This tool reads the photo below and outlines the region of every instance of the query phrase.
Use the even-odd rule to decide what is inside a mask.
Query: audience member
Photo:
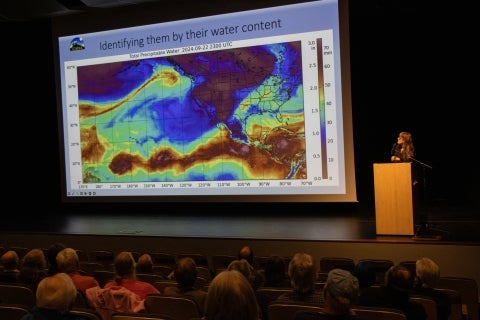
[[[271,255],[267,260],[265,265],[264,274],[265,281],[263,287],[272,287],[291,288],[291,284],[286,272],[286,268],[284,259],[276,255]],[[268,307],[270,303],[276,299],[276,296],[262,291],[257,290],[255,291],[257,300],[262,312],[262,320],[268,320]]]
[[[267,260],[265,265],[264,274],[265,281],[263,286],[270,287],[291,287],[290,279],[288,279],[286,268],[285,260],[280,256],[276,255],[271,255]]]
[[[250,246],[244,245],[246,246],[241,247],[237,255],[237,259],[242,260],[240,259],[245,259],[253,268],[254,262],[254,254],[253,250]]]
[[[253,287],[253,267],[249,264],[247,260],[243,259],[238,259],[231,261],[227,267],[227,270],[236,270],[243,274],[248,281],[252,284],[252,288],[255,290],[257,289]]]
[[[244,259],[249,263],[252,268],[252,277],[251,282],[254,289],[254,290],[259,287],[263,285],[264,281],[264,277],[262,273],[263,272],[260,272],[255,264],[255,258],[253,249],[250,246],[246,245],[241,247],[237,255],[237,259],[239,260]]]
[[[13,283],[17,282],[17,278],[19,271],[18,267],[19,265],[19,258],[17,252],[13,250],[8,250],[1,256],[0,260],[0,264],[3,268],[0,274],[0,282],[9,283]]]
[[[277,298],[278,300],[282,300],[323,305],[324,301],[323,292],[316,290],[315,283],[317,276],[317,270],[314,259],[310,254],[302,253],[296,253],[289,263],[288,272],[292,287],[292,291],[284,293]]]
[[[59,267],[58,269],[56,258],[58,253],[66,247],[67,246],[62,243],[60,243],[56,242],[58,243],[54,243],[47,249],[46,253],[46,257],[48,265],[48,268],[47,275],[53,275],[58,272],[60,272]]]
[[[61,273],[62,272],[67,273],[72,279],[75,285],[78,290],[85,294],[87,289],[94,287],[99,286],[98,281],[92,276],[82,275],[80,272],[80,265],[79,258],[75,249],[69,248],[65,248],[58,253],[56,257],[56,264]]]
[[[440,267],[432,259],[425,257],[416,260],[416,275],[413,288],[412,293],[416,295],[426,296],[435,300],[437,307],[437,316],[438,320],[447,320],[451,313],[451,303],[450,296],[446,293],[440,291],[436,291],[435,288],[440,277]]]
[[[373,305],[376,298],[376,294],[378,294],[379,286],[376,286],[376,272],[374,268],[366,261],[362,260],[355,264],[352,274],[358,279],[359,283],[360,293],[360,297],[358,303],[360,305]]]
[[[52,276],[45,277],[39,282],[36,294],[36,304],[31,313],[22,317],[21,320],[85,320],[84,317],[69,313],[75,301],[77,293],[77,290],[71,278],[67,274],[59,272]]]
[[[211,282],[207,293],[204,320],[259,320],[261,316],[260,310],[256,300],[255,294],[249,281],[239,272],[235,270],[226,270],[217,274]]]
[[[190,257],[185,257],[178,259],[174,267],[174,277],[177,283],[177,286],[165,287],[163,294],[169,296],[184,296],[189,298],[193,300],[197,305],[200,315],[203,316],[204,314],[204,309],[207,292],[204,290],[194,288],[198,273],[196,264],[194,260]]]
[[[38,284],[42,279],[46,277],[47,263],[43,250],[39,249],[32,249],[27,252],[20,262],[19,272],[17,276],[18,282],[25,284],[31,287],[34,292],[36,292]]]
[[[150,254],[145,253],[145,254],[140,255],[137,261],[136,267],[136,271],[137,273],[148,274],[152,274],[154,273],[153,266],[153,262],[152,258]]]
[[[410,297],[412,288],[412,283],[410,271],[405,266],[398,264],[389,268],[385,276],[385,282],[381,287],[375,297],[372,296],[368,301],[372,304],[369,306],[379,307],[377,306],[398,309],[404,312],[408,320],[426,320],[427,316],[423,305],[417,302],[410,301]]]
[[[157,289],[150,283],[137,280],[136,277],[135,261],[131,252],[122,251],[114,258],[115,279],[106,283],[104,288],[109,288],[115,286],[122,286],[131,291],[135,293],[143,300],[147,294],[152,293],[160,293],[158,289]]]
[[[295,320],[336,320],[363,319],[363,317],[357,316],[352,308],[355,306],[358,301],[360,292],[358,279],[346,270],[337,268],[329,271],[324,289],[324,295],[325,299],[323,311],[319,313],[315,313],[306,311],[298,311],[295,315]]]

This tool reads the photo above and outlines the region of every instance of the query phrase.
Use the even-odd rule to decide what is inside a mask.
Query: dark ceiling
[[[167,1],[165,0],[0,0],[0,21],[28,21],[53,17],[84,12],[91,10],[100,10],[108,8],[141,4],[143,3],[157,1]]]

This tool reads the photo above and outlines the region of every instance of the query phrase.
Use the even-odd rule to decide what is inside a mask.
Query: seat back
[[[429,297],[423,296],[410,296],[410,301],[416,302],[422,305],[427,315],[427,316],[426,320],[437,320],[437,305],[434,299]]]
[[[150,255],[155,266],[156,265],[162,265],[167,266],[171,268],[175,265],[176,259],[176,255],[172,253],[160,252],[152,252],[154,253],[150,253]]]
[[[200,317],[200,313],[196,304],[193,300],[186,297],[168,296],[164,296],[161,294],[148,294],[144,300],[145,310],[147,313],[160,314],[164,314],[176,320],[188,320],[192,318],[196,318]]]
[[[210,269],[204,266],[197,266],[197,273],[198,277],[201,277],[205,279],[208,283],[211,282],[212,278],[212,274]]]
[[[69,312],[75,315],[83,317],[90,320],[103,320],[102,318],[94,309],[88,308],[75,307],[69,311]]]
[[[177,286],[177,282],[174,280],[160,280],[162,281],[157,281],[153,283],[153,286],[159,290],[161,292],[159,293],[164,293],[166,287],[175,287]]]
[[[77,293],[76,298],[74,302],[74,307],[83,308],[88,308],[87,297],[86,299],[85,293],[77,289]]]
[[[112,280],[114,280],[115,276],[115,272],[111,271],[103,270],[95,270],[93,273],[93,277],[96,279],[99,284],[100,287],[104,287],[106,283]]]
[[[451,312],[448,320],[463,320],[462,309],[462,304],[460,295],[458,291],[450,289],[437,288],[433,289],[436,291],[445,293],[449,295],[451,304]]]
[[[237,259],[237,257],[233,255],[222,255],[218,254],[220,255],[212,255],[211,260],[212,258],[212,267],[214,274],[217,274],[221,271],[227,269],[228,265],[233,261]]]
[[[320,269],[319,271],[323,273],[327,273],[331,270],[337,268],[343,269],[352,272],[355,266],[355,264],[354,260],[350,258],[340,257],[321,257],[320,260]]]
[[[113,264],[115,256],[114,252],[109,250],[93,250],[88,252],[88,257],[90,262],[95,262],[104,265],[108,270],[112,264]]]
[[[285,302],[273,301],[268,306],[268,320],[293,320],[296,312],[299,311],[320,312],[324,309],[319,305],[305,304],[299,303]]]
[[[366,259],[362,259],[358,262],[363,261],[369,265],[375,270],[376,274],[376,283],[379,284],[383,284],[385,281],[385,275],[389,268],[393,266],[394,264],[395,263],[391,260],[387,259],[372,259],[368,258]]]
[[[28,314],[32,311],[30,309],[23,305],[13,304],[0,304],[0,319],[5,320],[17,320],[21,319],[24,315]]]
[[[440,278],[437,284],[437,288],[440,288],[456,290],[460,295],[462,304],[462,312],[464,316],[467,320],[479,320],[479,306],[478,285],[475,279],[471,278],[463,277],[440,277]]]
[[[173,267],[165,265],[155,265],[151,268],[153,268],[153,272],[156,274],[158,274],[164,277],[164,279],[168,279],[170,275],[171,275],[173,271]]]
[[[137,273],[136,276],[139,281],[147,282],[153,285],[156,281],[160,281],[165,279],[162,275],[156,274]]]
[[[407,320],[406,316],[401,310],[388,308],[374,307],[361,307],[357,306],[352,309],[356,314],[364,318],[371,320]]]
[[[175,320],[168,316],[169,315],[161,314],[139,313],[132,313],[123,312],[119,313],[114,313],[111,318],[111,320]]]
[[[266,295],[272,299],[272,301],[277,299],[278,297],[284,293],[293,291],[292,290],[292,288],[284,287],[286,288],[278,287],[260,287],[255,291],[258,293],[264,295]]]
[[[81,271],[87,275],[93,276],[94,272],[98,270],[107,270],[105,266],[102,264],[96,262],[80,261],[80,267]]]
[[[7,304],[16,304],[23,305],[29,308],[33,308],[35,306],[36,298],[34,291],[29,286],[15,283],[0,283],[0,302]]]

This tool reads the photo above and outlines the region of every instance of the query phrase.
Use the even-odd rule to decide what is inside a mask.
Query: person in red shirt
[[[146,295],[152,293],[160,293],[160,291],[151,284],[147,282],[140,281],[136,279],[136,272],[135,261],[131,252],[123,251],[116,255],[114,262],[114,266],[116,275],[114,280],[107,282],[104,287],[106,289],[115,286],[122,286],[137,294],[141,299],[145,299]]]

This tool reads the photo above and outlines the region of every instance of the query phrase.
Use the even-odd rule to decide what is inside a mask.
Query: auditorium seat
[[[378,307],[365,307],[355,306],[353,309],[356,314],[363,318],[370,320],[407,320],[406,315],[401,311],[397,309],[386,308]]]
[[[376,283],[379,284],[383,284],[385,281],[385,275],[389,268],[393,266],[394,264],[395,263],[391,260],[387,259],[375,259],[368,258],[364,259],[360,259],[359,262],[363,261],[367,263],[375,270],[376,274]]]
[[[426,320],[437,320],[437,305],[434,299],[430,297],[424,296],[413,295],[410,297],[410,301],[416,302],[422,305],[427,315],[427,316]]]
[[[319,271],[323,273],[327,273],[331,270],[337,268],[343,269],[352,272],[355,266],[355,263],[353,259],[344,257],[321,257],[320,260],[320,266]]]
[[[165,314],[162,314],[140,313],[118,312],[120,313],[115,313],[111,315],[111,320],[176,320],[172,318]]]
[[[293,291],[292,290],[292,288],[284,287],[286,288],[278,287],[260,287],[255,291],[258,293],[266,295],[272,298],[272,301],[277,299],[278,297],[284,293]]]
[[[236,256],[232,255],[213,255],[211,256],[212,264],[212,268],[215,275],[219,272],[226,269],[230,263],[231,262],[237,259]]]
[[[171,268],[175,265],[176,259],[176,255],[172,253],[160,252],[152,252],[154,253],[149,253],[152,258],[153,264],[156,265],[163,265],[167,266]]]
[[[76,252],[80,262],[84,261],[87,262],[88,260],[88,253],[87,255],[86,251],[79,249],[75,249]]]
[[[24,315],[31,313],[31,309],[26,307],[27,306],[16,304],[10,304],[0,303],[0,319],[5,320],[17,320],[21,319]]]
[[[2,303],[23,305],[29,308],[35,307],[36,297],[34,292],[29,286],[17,283],[0,283],[0,300]]]
[[[462,309],[462,304],[460,295],[458,291],[451,289],[440,288],[436,288],[433,290],[445,293],[449,295],[451,304],[451,313],[449,317],[449,320],[463,320]]]
[[[174,280],[160,280],[162,281],[157,281],[153,283],[153,286],[159,290],[161,292],[159,293],[164,293],[166,287],[177,286],[177,282]]]
[[[86,319],[91,320],[103,320],[101,316],[92,308],[85,308],[75,307],[69,311],[71,313],[75,315],[80,316]]]
[[[87,275],[88,275],[92,276],[94,273],[94,271],[101,270],[106,270],[106,267],[102,264],[96,262],[92,262],[80,261],[80,270]]]
[[[114,280],[115,276],[115,272],[111,271],[103,270],[95,270],[93,274],[93,276],[97,281],[99,284],[99,286],[103,288],[108,281]]]
[[[139,281],[147,282],[153,285],[156,281],[160,281],[165,279],[162,275],[156,274],[141,273],[137,273],[136,276]]]
[[[466,277],[441,276],[437,284],[437,288],[442,288],[456,290],[460,295],[461,300],[462,304],[462,313],[466,319],[471,320],[479,320],[479,306],[478,285],[475,279]]]
[[[200,317],[199,311],[197,306],[195,302],[191,299],[185,297],[171,296],[165,296],[161,294],[148,294],[145,298],[144,303],[146,312],[149,313],[165,314],[172,318],[176,320],[188,320],[192,318],[196,318]]]
[[[202,277],[203,278],[208,282],[209,282],[212,280],[212,276],[211,271],[210,269],[204,266],[197,266],[197,273],[198,277]]]
[[[153,272],[156,274],[158,274],[164,277],[165,279],[168,278],[173,271],[173,267],[172,266],[164,265],[153,265]]]
[[[272,301],[268,306],[268,320],[291,320],[294,318],[296,311],[300,311],[319,312],[324,309],[320,305],[306,304],[290,302],[286,302]]]
[[[88,252],[89,260],[89,262],[94,262],[102,264],[107,267],[111,266],[113,263],[115,256],[116,255],[112,252],[114,251],[106,250],[93,250]]]

